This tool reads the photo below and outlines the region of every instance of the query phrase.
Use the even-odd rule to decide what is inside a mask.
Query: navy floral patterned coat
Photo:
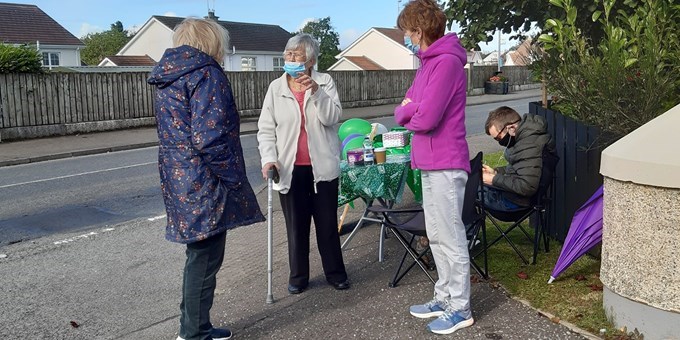
[[[236,227],[250,224],[264,220],[253,191],[247,179],[239,135],[240,131],[239,117],[229,81],[218,63],[210,56],[192,47],[182,46],[167,50],[147,81],[156,87],[154,104],[159,140],[159,167],[162,191],[167,213],[166,239],[180,243],[192,243]]]

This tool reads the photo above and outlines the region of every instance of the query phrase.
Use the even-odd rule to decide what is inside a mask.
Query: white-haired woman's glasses
[[[307,56],[301,53],[289,51],[287,51],[283,53],[283,56],[286,58],[293,58],[297,60],[298,59],[303,59]]]

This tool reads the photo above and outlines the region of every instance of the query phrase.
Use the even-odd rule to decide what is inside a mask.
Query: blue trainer
[[[410,307],[410,314],[418,318],[424,318],[437,317],[443,315],[447,307],[445,301],[439,301],[435,299],[421,305],[414,305]]]
[[[467,318],[461,316],[460,312],[451,310],[446,310],[440,317],[433,321],[427,326],[428,330],[436,334],[450,334],[460,329],[473,325],[474,321],[471,315]]]

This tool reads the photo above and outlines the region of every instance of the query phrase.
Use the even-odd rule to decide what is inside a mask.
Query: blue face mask
[[[420,46],[418,45],[413,44],[413,43],[410,36],[405,35],[404,38],[404,45],[415,54],[417,54],[418,51]]]
[[[301,76],[297,73],[304,73],[305,71],[305,63],[301,62],[292,62],[286,61],[284,65],[283,70],[289,75],[294,78]]]

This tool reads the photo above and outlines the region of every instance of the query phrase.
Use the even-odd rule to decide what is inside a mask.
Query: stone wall
[[[601,280],[608,288],[622,296],[659,308],[680,313],[680,236],[680,190],[642,185],[605,178],[604,223]]]

